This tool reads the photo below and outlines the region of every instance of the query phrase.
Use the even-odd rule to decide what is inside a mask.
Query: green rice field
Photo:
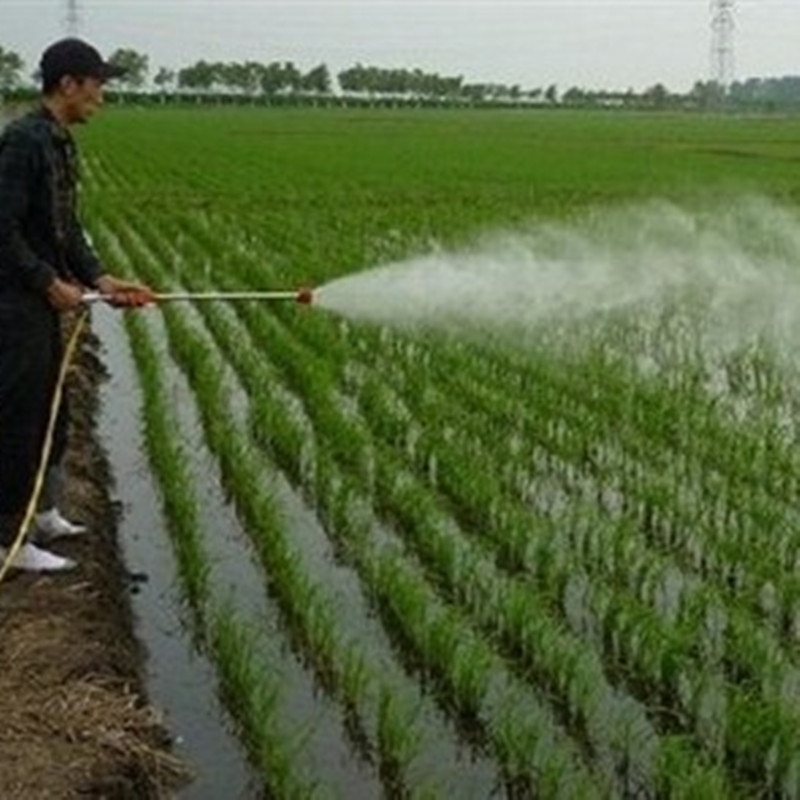
[[[179,581],[196,641],[216,665],[220,694],[268,797],[746,798],[800,796],[800,377],[800,119],[543,111],[173,109],[109,109],[81,133],[84,215],[94,243],[112,269],[166,291],[318,288],[316,304],[197,302],[127,313],[126,324],[144,397],[144,434],[179,566]],[[208,542],[224,535],[202,512],[203,495],[170,381],[186,384],[205,450],[246,536],[245,553],[257,562],[276,625],[268,625],[215,576]],[[305,673],[315,688],[311,702],[292,702],[293,671]],[[337,770],[318,756],[336,740]],[[302,527],[287,503],[304,509]]]

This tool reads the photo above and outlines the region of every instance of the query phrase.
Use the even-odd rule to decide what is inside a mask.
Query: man
[[[104,61],[95,48],[79,39],[64,39],[48,47],[41,59],[42,97],[40,107],[8,126],[0,137],[0,564],[15,539],[31,495],[40,460],[63,353],[60,313],[81,307],[85,287],[97,290],[116,306],[134,306],[152,300],[150,289],[108,275],[85,237],[76,215],[77,152],[68,127],[87,122],[102,104],[104,82],[123,73],[118,67]],[[57,507],[62,461],[66,447],[67,409],[61,403],[33,539],[75,535],[85,530],[63,519]],[[27,540],[11,563],[14,568],[33,571],[57,571],[72,568],[74,563]]]

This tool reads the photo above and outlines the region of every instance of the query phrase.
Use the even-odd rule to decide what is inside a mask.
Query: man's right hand
[[[55,278],[47,288],[46,293],[48,301],[52,307],[59,311],[64,311],[76,308],[81,305],[83,297],[83,293],[80,287],[76,285],[57,278]]]

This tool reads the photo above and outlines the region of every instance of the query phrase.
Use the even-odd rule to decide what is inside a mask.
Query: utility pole
[[[735,26],[733,13],[734,9],[734,0],[711,0],[712,20],[711,69],[711,80],[715,82],[723,94],[727,93],[734,76],[734,50],[733,35]]]
[[[77,37],[80,29],[80,16],[78,0],[67,0],[67,7],[64,21],[67,36],[72,37]]]

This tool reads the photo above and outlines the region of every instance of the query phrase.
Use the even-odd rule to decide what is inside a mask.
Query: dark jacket
[[[48,110],[42,107],[9,124],[0,137],[0,295],[7,289],[17,293],[21,289],[42,295],[55,276],[75,280],[93,288],[103,271],[97,257],[87,242],[76,213],[78,169],[75,143],[69,132],[55,120]]]

